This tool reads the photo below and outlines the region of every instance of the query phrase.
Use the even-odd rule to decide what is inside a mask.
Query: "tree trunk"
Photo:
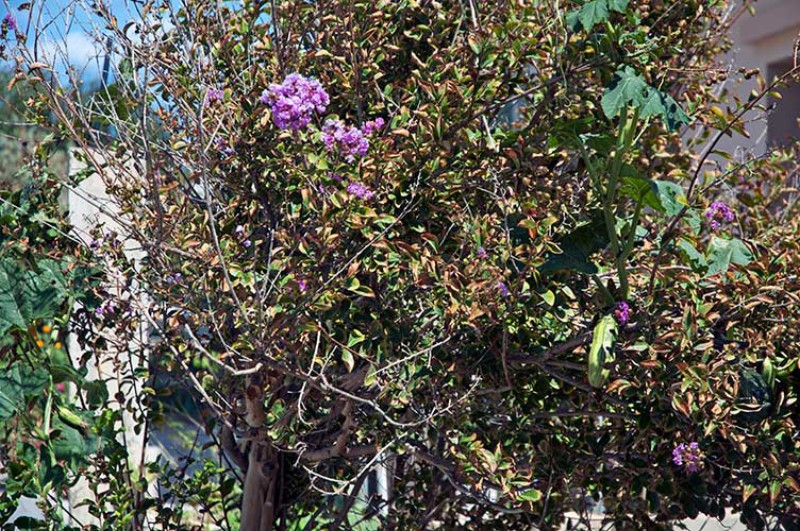
[[[258,374],[247,376],[246,402],[247,414],[245,421],[252,430],[258,434],[251,442],[245,479],[242,504],[241,525],[242,531],[273,531],[276,518],[276,495],[280,470],[278,455],[263,427],[265,417],[263,400],[264,396],[263,382]]]
[[[249,452],[249,462],[245,479],[242,505],[241,524],[242,531],[273,531],[276,518],[276,493],[280,470],[277,452],[268,441],[254,441]]]

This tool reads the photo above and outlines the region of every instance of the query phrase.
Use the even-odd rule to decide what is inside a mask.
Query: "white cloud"
[[[41,60],[51,65],[60,76],[66,75],[69,69],[74,71],[78,78],[86,80],[98,77],[101,68],[105,57],[105,52],[100,44],[93,37],[82,31],[73,31],[62,37],[49,36],[39,45],[39,56]]]

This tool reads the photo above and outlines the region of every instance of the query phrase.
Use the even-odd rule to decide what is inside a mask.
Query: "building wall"
[[[800,0],[760,0],[754,3],[755,15],[744,14],[733,27],[731,34],[733,48],[724,59],[724,64],[734,72],[741,68],[758,69],[768,83],[794,65],[793,53],[800,29]],[[718,148],[743,159],[747,155],[759,155],[765,153],[770,146],[783,142],[790,136],[800,137],[800,128],[797,124],[797,119],[800,115],[800,84],[794,83],[790,87],[779,89],[785,98],[778,100],[769,99],[764,102],[771,108],[766,115],[759,111],[749,113],[745,118],[750,134],[749,139],[739,135],[723,138]],[[751,91],[757,89],[756,80],[752,79],[736,87],[733,81],[728,81],[727,88],[735,92],[742,101],[746,101]],[[730,79],[735,80],[741,76],[734,74]]]

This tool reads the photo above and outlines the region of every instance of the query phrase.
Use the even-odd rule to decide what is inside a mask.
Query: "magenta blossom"
[[[17,31],[17,23],[15,17],[10,13],[6,13],[2,20],[2,22],[6,27],[8,31],[15,32]]]
[[[712,203],[706,211],[705,215],[710,225],[712,230],[716,231],[721,227],[722,223],[730,223],[734,221],[735,217],[734,213],[729,206],[722,202],[718,201]]]
[[[373,134],[383,128],[385,121],[380,116],[374,120],[368,121],[360,128],[363,134],[368,136]]]
[[[314,113],[323,113],[329,104],[329,96],[319,81],[312,78],[306,78],[299,74],[293,73],[287,76],[281,84],[274,84],[262,93],[259,101],[264,104],[269,105],[275,124],[281,129],[301,130],[307,127],[310,123]]]
[[[622,325],[626,324],[629,320],[630,316],[630,308],[627,302],[623,301],[620,301],[616,303],[614,312],[614,316],[618,323]]]
[[[365,185],[359,182],[353,181],[348,184],[346,188],[347,192],[352,195],[364,200],[368,200],[374,197],[374,193]]]
[[[498,281],[496,286],[500,293],[502,297],[506,298],[510,294],[508,286],[502,281]]]
[[[305,292],[307,289],[307,282],[303,279],[299,279],[297,282],[299,288],[301,292]]]
[[[673,451],[673,463],[677,466],[681,466],[685,468],[686,472],[691,473],[697,472],[701,468],[703,455],[697,442],[692,442],[688,444],[683,443],[679,444]]]
[[[207,91],[205,99],[205,105],[209,105],[216,102],[222,101],[224,97],[224,92],[222,89],[212,88]]]
[[[362,131],[355,127],[346,125],[342,121],[330,119],[325,122],[322,131],[322,140],[326,148],[330,152],[337,151],[346,161],[350,163],[354,162],[356,156],[365,156],[369,148],[369,142]]]

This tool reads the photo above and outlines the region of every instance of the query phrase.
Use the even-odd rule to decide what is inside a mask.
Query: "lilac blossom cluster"
[[[368,121],[359,129],[354,126],[347,125],[340,120],[329,119],[324,123],[322,131],[322,140],[326,148],[330,152],[336,151],[349,163],[354,162],[356,156],[365,156],[369,148],[369,141],[367,137],[377,132],[386,124],[382,118],[379,117],[374,120]]]
[[[706,211],[705,215],[710,225],[712,230],[716,231],[721,227],[722,223],[730,223],[734,221],[735,215],[729,206],[722,202],[717,201],[712,203]]]
[[[205,104],[209,105],[216,102],[222,101],[224,97],[224,92],[222,89],[212,88],[207,91],[205,99]]]
[[[498,281],[496,286],[500,293],[502,297],[506,298],[509,296],[510,292],[508,286],[502,281]]]
[[[627,302],[623,301],[620,301],[615,304],[614,316],[618,323],[622,325],[626,324],[630,318],[630,308]]]
[[[356,181],[353,181],[348,184],[346,188],[347,192],[352,195],[359,198],[364,200],[368,200],[374,197],[374,193],[364,184]]]
[[[165,280],[168,285],[175,285],[179,283],[182,279],[182,274],[178,272],[171,274],[167,276]]]
[[[232,156],[235,152],[234,148],[230,145],[228,141],[221,137],[217,137],[215,141],[216,147],[220,153],[226,156]]]
[[[249,248],[252,244],[251,240],[246,237],[245,230],[242,225],[238,225],[234,230],[234,234],[241,245],[245,248]]]
[[[675,447],[672,453],[673,455],[673,463],[677,466],[684,467],[687,472],[692,473],[697,472],[700,468],[702,464],[702,453],[697,442],[692,442],[687,445],[686,443],[682,443]]]
[[[363,132],[359,129],[353,126],[345,125],[342,121],[330,119],[325,122],[322,131],[322,140],[326,148],[330,152],[337,151],[347,162],[352,163],[356,156],[365,156],[369,148],[369,142]]]
[[[3,26],[4,24],[8,31],[15,32],[17,31],[17,23],[15,17],[10,13],[6,13],[2,20]]]
[[[269,106],[271,110],[275,124],[281,129],[301,130],[307,127],[311,121],[314,112],[323,113],[329,104],[329,96],[319,81],[304,77],[296,72],[287,76],[281,84],[273,84],[261,94],[260,102]]]
[[[105,318],[113,314],[117,310],[115,303],[109,300],[103,303],[102,305],[95,309],[94,313],[96,317],[101,318]]]

